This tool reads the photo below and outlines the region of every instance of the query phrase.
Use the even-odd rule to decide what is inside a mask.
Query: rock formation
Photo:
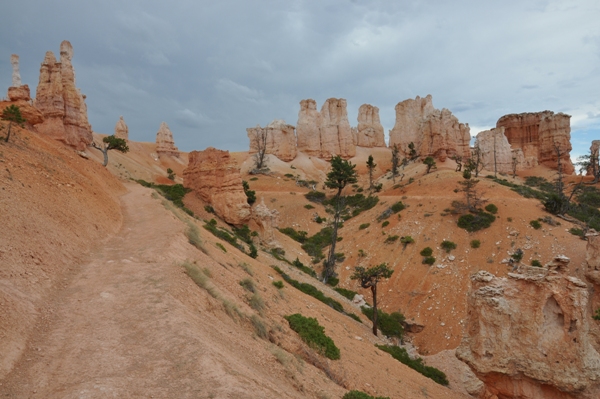
[[[128,140],[128,127],[125,122],[122,115],[118,121],[115,126],[114,135],[115,137],[123,139]]]
[[[541,164],[557,169],[557,157],[556,147],[560,148],[562,169],[564,174],[570,174],[574,173],[574,167],[570,159],[571,144],[570,139],[570,116],[562,113],[556,114],[550,111],[531,113],[511,114],[503,116],[497,121],[497,127],[504,127],[506,137],[513,148],[521,148],[526,159],[533,159],[535,164]]]
[[[504,128],[493,128],[493,129],[480,132],[476,137],[475,148],[479,150],[482,161],[486,169],[492,171],[496,170],[499,173],[509,174],[513,172],[513,162],[516,162],[516,170],[521,170],[530,167],[535,166],[527,162],[521,149],[512,149],[504,133]]]
[[[40,69],[40,77],[34,104],[43,114],[45,121],[36,127],[39,132],[47,135],[79,150],[84,150],[92,141],[92,130],[87,118],[87,107],[85,103],[85,97],[75,85],[75,75],[71,60],[73,56],[73,49],[69,41],[62,41],[60,48],[60,62],[57,62],[53,53],[48,50]]]
[[[358,125],[356,131],[356,137],[355,144],[362,147],[386,147],[384,132],[384,128],[381,124],[379,116],[379,108],[368,104],[364,104],[359,108],[358,117]]]
[[[587,267],[588,271],[600,271],[600,233],[599,233],[592,229],[586,234],[587,243],[586,252],[586,259]]]
[[[164,155],[169,155],[179,157],[179,150],[175,145],[173,135],[167,124],[164,122],[162,122],[156,135],[156,152],[159,156]]]
[[[600,140],[593,140],[591,144],[590,150],[590,154],[589,164],[586,170],[586,174],[593,177],[595,172],[597,174],[600,168],[599,162],[600,148]]]
[[[296,157],[297,153],[295,130],[294,126],[287,124],[282,120],[275,120],[262,129],[259,124],[255,127],[246,129],[248,137],[250,141],[250,147],[249,154],[256,154],[259,149],[264,149],[265,154],[272,154],[283,161],[287,162],[292,160]]]
[[[20,110],[21,114],[26,121],[25,124],[28,128],[33,128],[33,126],[43,122],[43,116],[41,112],[32,105],[30,94],[30,89],[28,85],[22,85],[19,69],[19,56],[14,54],[11,57],[11,63],[13,68],[12,81],[12,86],[8,88],[8,101],[0,101],[0,111],[11,105],[16,105]]]
[[[456,352],[457,357],[467,363],[480,379],[487,385],[488,397],[529,399],[595,398],[600,397],[600,356],[594,347],[589,333],[592,320],[588,304],[589,296],[587,285],[577,278],[568,275],[569,258],[558,256],[543,268],[520,265],[520,273],[509,273],[507,278],[499,278],[485,271],[481,271],[471,276],[472,286],[468,296],[468,314],[464,338]]]
[[[438,110],[433,107],[431,94],[424,98],[417,96],[414,100],[410,99],[401,102],[396,105],[396,119],[394,128],[390,132],[390,147],[397,145],[401,154],[408,157],[409,151],[408,146],[411,142],[415,144],[415,149],[420,157],[433,156],[443,162],[447,157],[460,156],[467,159],[470,155],[470,130],[468,124],[459,123],[458,119],[447,109]]]
[[[19,68],[19,56],[15,54],[11,54],[11,62],[13,70],[12,77],[12,87],[18,87],[22,85],[21,80],[21,78]]]
[[[279,212],[276,210],[270,210],[264,203],[264,198],[261,198],[261,203],[255,206],[252,212],[252,217],[258,226],[258,233],[262,244],[270,248],[281,248],[281,244],[276,240],[274,232],[278,225]]]
[[[356,153],[356,149],[348,120],[346,106],[347,106],[346,100],[331,98],[324,103],[320,113],[316,111],[316,102],[311,99],[301,101],[296,130],[298,150],[310,155],[329,160],[333,155],[339,155],[345,158],[352,158]]]
[[[193,151],[189,153],[189,162],[187,167],[183,172],[184,186],[191,189],[198,197],[212,206],[216,214],[228,223],[239,226],[250,221],[251,209],[243,189],[239,166],[230,156],[229,152],[210,147],[203,151]]]

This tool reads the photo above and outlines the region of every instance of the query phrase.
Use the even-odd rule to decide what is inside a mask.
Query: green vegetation
[[[399,312],[394,312],[389,314],[379,309],[377,311],[377,323],[379,328],[384,335],[388,337],[396,337],[402,339],[404,332],[402,325],[405,319],[403,315]],[[361,309],[363,314],[371,320],[373,319],[373,308],[367,307],[362,307]]]
[[[13,104],[4,109],[0,115],[0,119],[4,120],[9,122],[7,134],[5,138],[5,142],[8,142],[10,137],[11,132],[11,128],[13,123],[21,127],[23,127],[26,120],[22,116],[19,107]],[[107,163],[107,158],[105,153],[105,158]],[[103,165],[106,166],[106,163]]]
[[[448,253],[452,251],[450,250],[456,249],[457,245],[457,244],[451,241],[443,240],[441,244],[440,243],[441,248],[445,250],[447,254]]]
[[[243,252],[243,248],[238,242],[236,237],[226,229],[217,227],[217,223],[215,219],[211,219],[209,222],[204,224],[203,226],[206,230],[210,232],[215,236],[229,243],[233,246],[239,249]]]
[[[386,220],[386,222],[385,220],[382,224],[382,228],[383,228],[387,227],[390,223],[390,222]]]
[[[474,213],[470,213],[460,216],[458,220],[458,227],[465,229],[469,232],[474,232],[486,228],[490,227],[491,223],[497,218],[495,216],[486,212],[481,211]]]
[[[306,239],[302,246],[301,246],[303,250],[305,250],[307,254],[313,257],[313,264],[318,262],[325,257],[322,252],[325,247],[331,245],[333,234],[333,227],[325,227],[318,232],[314,235]]]
[[[249,184],[246,180],[242,181],[244,193],[246,194],[248,204],[251,205],[256,201],[256,195],[254,190],[250,190]]]
[[[292,262],[292,265],[312,277],[317,277],[316,271],[306,266],[297,258]]]
[[[387,236],[387,237],[384,242],[384,243],[389,244],[396,242],[399,238],[399,236],[398,235],[395,235],[391,236]]]
[[[582,229],[576,228],[575,227],[570,229],[569,228],[569,232],[574,235],[578,236],[583,239],[584,237],[584,233]]]
[[[541,228],[542,227],[541,223],[537,220],[531,220],[529,224],[535,229],[537,230]]]
[[[519,263],[522,259],[524,255],[523,251],[519,248],[512,254],[509,256],[517,263]]]
[[[260,313],[264,310],[265,306],[264,302],[261,296],[256,292],[255,292],[250,299],[249,302],[250,307]]]
[[[538,267],[542,267],[542,265],[540,261],[536,259],[535,259],[531,261],[531,266]]]
[[[174,172],[171,168],[167,168],[167,175],[168,179],[174,181],[175,179],[176,174]]]
[[[193,212],[185,207],[183,201],[184,195],[192,190],[184,187],[182,184],[167,185],[157,184],[145,181],[140,179],[135,181],[145,187],[153,188],[157,191],[166,199],[174,203],[173,204],[182,209],[188,214],[193,215]]]
[[[342,219],[347,220],[358,215],[363,212],[373,208],[379,201],[379,197],[370,195],[366,197],[362,194],[359,193],[352,196],[346,196],[341,198],[340,211],[340,215]],[[322,202],[324,205],[329,206],[328,212],[335,213],[336,196]]]
[[[430,156],[427,156],[423,161],[427,168],[426,170],[426,174],[429,174],[431,169],[434,168],[436,168],[436,162],[434,158]]]
[[[186,237],[188,238],[188,242],[195,247],[205,253],[206,253],[206,251],[204,247],[200,238],[200,233],[197,227],[193,222],[190,221],[187,223],[188,227],[185,232]]]
[[[422,264],[426,264],[431,266],[432,265],[435,263],[436,259],[435,257],[431,256],[427,256],[423,258],[422,263]]]
[[[209,213],[213,213],[214,215],[214,208],[212,206],[208,205],[206,205],[205,207],[204,205],[204,210]]]
[[[372,330],[374,335],[377,336],[378,319],[379,313],[377,306],[377,286],[379,281],[385,279],[389,279],[393,273],[393,269],[390,269],[386,263],[382,263],[367,269],[361,266],[354,267],[354,273],[349,277],[353,280],[358,280],[361,287],[364,288],[370,288],[372,293],[373,305],[372,320],[373,326]]]
[[[471,248],[475,249],[480,247],[481,244],[480,240],[474,239],[476,240],[472,240],[470,243]]]
[[[377,217],[377,221],[381,221],[388,218],[393,214],[397,213],[403,210],[406,206],[400,201],[398,201],[388,208],[380,215]]]
[[[420,255],[423,256],[431,256],[433,253],[433,251],[431,247],[425,247],[424,249],[420,251]]]
[[[400,238],[400,242],[403,244],[403,248],[405,249],[407,245],[415,242],[413,238],[410,236],[404,236]]]
[[[306,294],[311,296],[320,301],[331,307],[335,310],[341,313],[344,313],[344,309],[342,305],[337,301],[325,295],[313,285],[306,283],[302,283],[298,281],[293,279],[288,275],[282,271],[278,266],[273,266],[274,270],[278,272],[286,282],[295,288]]]
[[[489,204],[485,206],[485,210],[489,212],[490,213],[495,215],[498,211],[498,209],[496,205],[489,203],[491,204]]]
[[[279,231],[284,234],[288,236],[294,240],[300,243],[304,243],[306,241],[308,232],[304,231],[297,231],[294,229],[290,227],[285,227],[287,228],[280,228]]]
[[[130,150],[125,139],[115,137],[114,135],[103,137],[102,142],[104,143],[100,146],[94,141],[92,141],[91,146],[99,150],[103,153],[104,160],[103,161],[103,166],[107,167],[106,166],[108,162],[108,150],[116,150],[123,153],[126,153]]]
[[[310,201],[316,203],[322,203],[326,198],[326,194],[323,192],[315,191],[311,191],[305,194],[305,198]]]
[[[384,397],[380,396],[374,397],[365,393],[361,391],[355,390],[353,390],[348,392],[341,398],[344,399],[391,399],[388,397]]]
[[[215,245],[219,248],[225,253],[227,253],[227,249],[220,243],[216,243]]]
[[[258,337],[262,338],[263,339],[267,339],[268,337],[268,331],[266,327],[258,315],[251,315],[250,320]]]
[[[249,278],[248,278],[241,280],[239,283],[243,288],[252,293],[256,292],[256,288],[253,281]]]
[[[357,292],[343,288],[337,287],[333,289],[343,296],[352,301],[357,293]]]
[[[298,333],[302,340],[329,359],[336,360],[340,358],[340,352],[331,338],[328,337],[324,332],[324,328],[318,322],[316,318],[305,317],[298,313],[284,317],[289,323],[291,329]]]
[[[594,320],[600,320],[600,308],[598,308],[598,310],[597,308],[593,317]]]
[[[279,281],[273,281],[272,284],[274,286],[279,289],[280,289],[284,288],[284,284],[283,281],[277,280]]]
[[[310,204],[306,204],[305,206],[304,204],[304,208],[310,210],[315,208],[314,206]]]
[[[443,386],[447,386],[449,382],[446,376],[442,371],[430,366],[426,366],[421,358],[411,359],[405,348],[396,346],[382,345],[375,345],[380,349],[390,354],[395,359],[406,365],[430,379]]]
[[[359,226],[359,230],[362,230],[368,228],[370,225],[370,223],[364,223]]]

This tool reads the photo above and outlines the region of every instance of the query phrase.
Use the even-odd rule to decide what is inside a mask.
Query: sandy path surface
[[[251,367],[242,360],[231,367],[231,357],[226,365],[219,357],[228,358],[231,344],[211,323],[199,323],[198,313],[182,302],[189,280],[174,262],[185,255],[186,247],[182,225],[156,200],[150,197],[150,191],[137,185],[128,185],[128,193],[121,198],[124,220],[122,230],[91,255],[89,262],[74,270],[65,283],[64,288],[47,301],[43,314],[23,356],[12,371],[1,383],[0,396],[14,398],[209,397],[256,397],[246,394],[256,388]],[[259,390],[266,393],[272,388],[263,382]]]

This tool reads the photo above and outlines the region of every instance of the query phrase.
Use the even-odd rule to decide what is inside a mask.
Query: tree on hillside
[[[394,185],[396,176],[398,176],[398,169],[400,164],[399,151],[399,150],[396,144],[395,143],[392,147],[392,157],[391,161],[392,165],[392,174]]]
[[[465,167],[466,168],[470,169],[470,173],[474,173],[476,179],[480,172],[484,169],[485,165],[483,162],[481,151],[477,144],[473,150],[472,156],[467,160]]]
[[[107,167],[108,161],[108,150],[116,150],[125,153],[129,151],[129,148],[125,139],[115,137],[114,135],[103,137],[102,142],[103,142],[102,146],[98,145],[95,141],[92,141],[91,146],[101,151],[104,157],[103,166]]]
[[[254,163],[256,169],[260,170],[266,167],[266,159],[267,140],[268,132],[267,128],[261,128],[257,126],[250,135],[250,148],[255,148],[257,152],[254,155]]]
[[[410,161],[412,161],[416,160],[419,156],[415,148],[415,146],[413,142],[410,142],[408,146],[409,150],[409,157]]]
[[[462,187],[461,191],[465,193],[465,197],[466,203],[462,203],[458,202],[453,203],[454,207],[461,211],[477,212],[482,205],[485,201],[480,197],[478,191],[477,193],[476,187],[480,180],[473,179],[471,165],[468,165],[463,172],[463,181],[458,182]]]
[[[600,179],[600,163],[599,150],[596,148],[590,148],[590,154],[582,155],[577,158],[578,162],[576,163],[580,168],[580,172],[586,171],[587,175],[593,176],[592,184],[598,183]]]
[[[369,189],[372,190],[373,188],[373,172],[377,164],[374,163],[374,160],[372,155],[369,155],[368,160],[366,163],[369,173]]]
[[[5,142],[8,142],[10,137],[11,132],[11,128],[13,123],[21,127],[23,127],[26,120],[22,116],[19,107],[13,104],[4,109],[0,117],[1,119],[9,122],[7,135],[5,138]]]
[[[463,162],[463,157],[458,155],[456,155],[450,158],[455,161],[457,165],[455,170],[456,172],[460,172],[462,170]]]
[[[251,205],[256,202],[256,195],[254,190],[250,190],[250,187],[248,182],[244,180],[242,181],[244,193],[246,194],[248,204]]]
[[[335,206],[332,236],[332,241],[328,257],[325,262],[323,273],[323,282],[326,283],[328,279],[335,276],[334,268],[336,259],[335,252],[335,248],[337,240],[337,233],[340,221],[340,215],[343,205],[342,191],[348,184],[357,183],[357,173],[355,170],[356,165],[348,161],[343,159],[339,155],[331,158],[331,169],[324,184],[329,188],[338,190],[335,196]]]
[[[373,296],[373,334],[377,337],[377,317],[378,313],[377,308],[377,285],[380,280],[390,278],[393,272],[393,270],[388,267],[387,263],[382,263],[378,265],[367,269],[365,267],[359,266],[355,267],[354,272],[350,278],[353,280],[358,280],[362,288],[370,288]]]
[[[435,159],[433,157],[429,156],[427,156],[423,161],[423,163],[427,166],[426,173],[429,174],[431,169],[433,168],[437,168],[436,165]]]

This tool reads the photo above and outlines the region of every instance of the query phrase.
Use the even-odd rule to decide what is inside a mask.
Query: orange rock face
[[[417,96],[414,100],[410,99],[401,102],[396,105],[396,119],[394,128],[390,132],[390,146],[397,145],[400,152],[406,157],[409,153],[408,145],[412,142],[418,155],[422,158],[432,156],[443,162],[448,157],[455,156],[470,157],[470,130],[468,124],[459,123],[458,119],[447,109],[438,110],[433,107],[431,94],[424,98]]]
[[[15,105],[19,107],[21,114],[26,121],[25,125],[31,128],[35,125],[37,125],[43,122],[43,116],[41,112],[31,104],[30,90],[28,85],[22,85],[17,87],[9,87],[8,94],[9,101],[0,101],[0,111],[11,105]]]
[[[362,147],[386,147],[384,132],[384,128],[381,124],[379,114],[379,108],[368,104],[364,104],[359,108],[358,119],[358,125],[356,131],[356,137],[355,144]]]
[[[535,166],[528,164],[524,157],[522,150],[520,148],[512,149],[504,133],[504,128],[492,128],[494,129],[483,131],[478,133],[476,138],[475,147],[479,149],[482,162],[487,170],[493,171],[495,170],[499,173],[504,173],[508,174],[513,172],[513,159],[516,164],[516,171]]]
[[[494,395],[500,398],[536,399],[593,398],[600,398],[600,356],[594,347],[590,332],[592,317],[588,306],[589,296],[587,284],[577,278],[568,275],[568,258],[560,256],[543,268],[520,265],[519,273],[509,273],[508,278],[499,278],[488,272],[480,271],[471,277],[472,285],[468,297],[468,315],[464,337],[456,352],[458,358],[466,362],[487,387],[489,396]]]
[[[350,125],[348,121],[346,100],[341,99],[329,98],[323,105],[321,112],[316,112],[316,102],[311,99],[300,101],[301,108],[298,117],[298,121],[296,129],[298,150],[310,155],[329,160],[333,155],[339,155],[344,158],[351,158],[356,154],[356,150]]]
[[[173,135],[167,124],[164,122],[162,122],[157,133],[156,138],[156,151],[158,155],[167,155],[179,157],[179,153],[178,149],[175,145]]]
[[[281,244],[275,239],[274,231],[278,226],[278,222],[279,212],[276,210],[270,210],[264,203],[264,198],[261,198],[261,203],[255,206],[252,212],[252,218],[256,223],[258,227],[258,233],[262,244],[270,248],[281,248]]]
[[[216,214],[222,218],[228,223],[239,226],[250,221],[251,209],[247,202],[247,198],[243,190],[240,168],[230,156],[229,152],[210,147],[203,151],[193,151],[189,153],[189,165],[183,172],[184,186],[191,189],[199,198],[208,203],[214,208]]]
[[[122,138],[123,139],[128,140],[128,127],[123,118],[123,116],[120,116],[120,118],[116,125],[115,124],[114,136],[118,138]]]
[[[75,148],[83,151],[92,141],[92,130],[87,118],[87,107],[85,103],[85,97],[75,85],[75,75],[71,60],[73,56],[73,49],[69,41],[62,41],[60,49],[60,62],[57,62],[55,56],[51,51],[47,52],[40,69],[40,77],[34,104],[42,113],[45,121],[37,127],[38,131]]]
[[[570,158],[571,145],[570,140],[570,116],[562,113],[556,114],[550,111],[545,111],[534,113],[511,114],[501,117],[497,122],[497,127],[504,127],[506,137],[513,148],[521,148],[526,159],[533,159],[538,164],[542,164],[556,169],[558,157],[555,146],[559,147],[561,154],[560,158],[563,173],[572,174],[575,170]]]
[[[262,129],[258,124],[256,127],[246,129],[248,137],[250,141],[250,147],[249,154],[254,154],[258,152],[259,146],[265,145],[265,154],[272,154],[282,160],[287,162],[292,160],[296,157],[297,153],[295,130],[294,126],[287,124],[282,120],[275,120]],[[264,134],[264,143],[262,140]]]

